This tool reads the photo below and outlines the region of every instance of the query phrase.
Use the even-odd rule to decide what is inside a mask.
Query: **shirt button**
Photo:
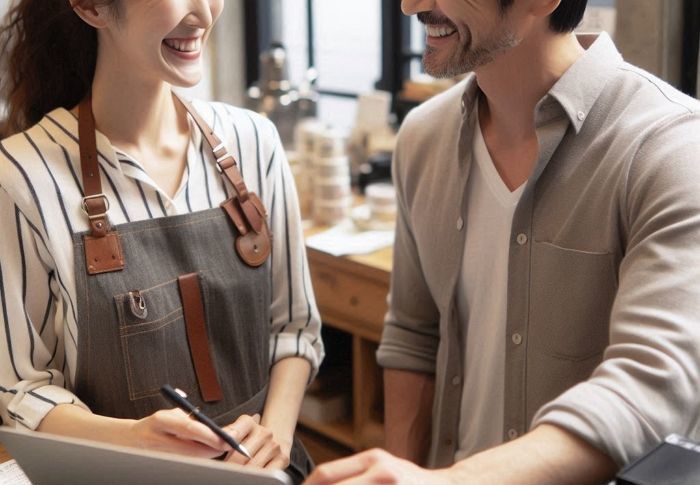
[[[461,217],[457,220],[457,224],[456,226],[458,231],[460,231],[463,229],[464,225],[464,221],[462,217]]]
[[[508,438],[512,440],[516,439],[518,436],[518,432],[514,429],[509,429],[507,433],[508,434]]]
[[[452,380],[453,387],[454,386],[458,386],[461,382],[461,378],[458,376],[454,376]]]
[[[522,337],[520,334],[516,333],[512,335],[512,340],[515,345],[520,345],[522,342]]]
[[[451,438],[446,438],[444,441],[445,446],[452,446],[453,442]]]
[[[583,121],[584,120],[586,116],[584,112],[583,111],[579,111],[577,114],[578,119],[581,121]]]
[[[528,237],[526,234],[522,233],[520,234],[518,234],[516,240],[519,245],[522,246],[528,243]]]

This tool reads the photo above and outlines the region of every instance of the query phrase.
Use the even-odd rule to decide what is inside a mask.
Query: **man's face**
[[[417,14],[417,18],[426,26],[426,48],[423,59],[424,67],[427,73],[436,77],[451,77],[474,70],[490,62],[500,53],[518,44],[518,40],[512,27],[512,7],[502,12],[499,0],[402,0],[402,10],[407,15]]]

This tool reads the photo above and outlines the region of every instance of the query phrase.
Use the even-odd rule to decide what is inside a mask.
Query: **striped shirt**
[[[18,422],[33,430],[55,405],[65,403],[83,404],[72,392],[77,366],[77,307],[72,234],[88,230],[87,218],[81,209],[82,192],[77,119],[70,111],[60,108],[48,114],[34,127],[0,142],[0,418],[3,424],[14,426]],[[295,186],[278,134],[272,123],[257,114],[223,104],[195,102],[195,106],[236,158],[247,185],[260,196],[268,210],[270,227],[275,237],[272,258],[272,288],[270,342],[271,364],[298,355],[310,361],[314,375],[323,357],[319,315],[313,295],[306,257]],[[115,148],[103,134],[97,133],[97,148],[104,192],[111,203],[110,222],[119,224],[204,210],[216,207],[227,198],[229,191],[217,169],[211,151],[195,124],[190,120],[191,135],[185,171],[180,187],[172,199],[155,184],[138,161]]]

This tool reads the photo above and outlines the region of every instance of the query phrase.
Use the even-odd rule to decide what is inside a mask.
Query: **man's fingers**
[[[305,483],[307,485],[325,485],[347,480],[360,475],[370,468],[381,456],[379,450],[371,450],[353,456],[318,466],[309,478]]]

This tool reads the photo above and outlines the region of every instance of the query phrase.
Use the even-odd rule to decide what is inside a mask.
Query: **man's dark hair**
[[[559,7],[550,15],[550,27],[554,32],[561,33],[566,33],[571,32],[578,26],[582,19],[587,5],[588,0],[561,0]],[[506,10],[513,4],[514,0],[499,0],[502,12]]]

